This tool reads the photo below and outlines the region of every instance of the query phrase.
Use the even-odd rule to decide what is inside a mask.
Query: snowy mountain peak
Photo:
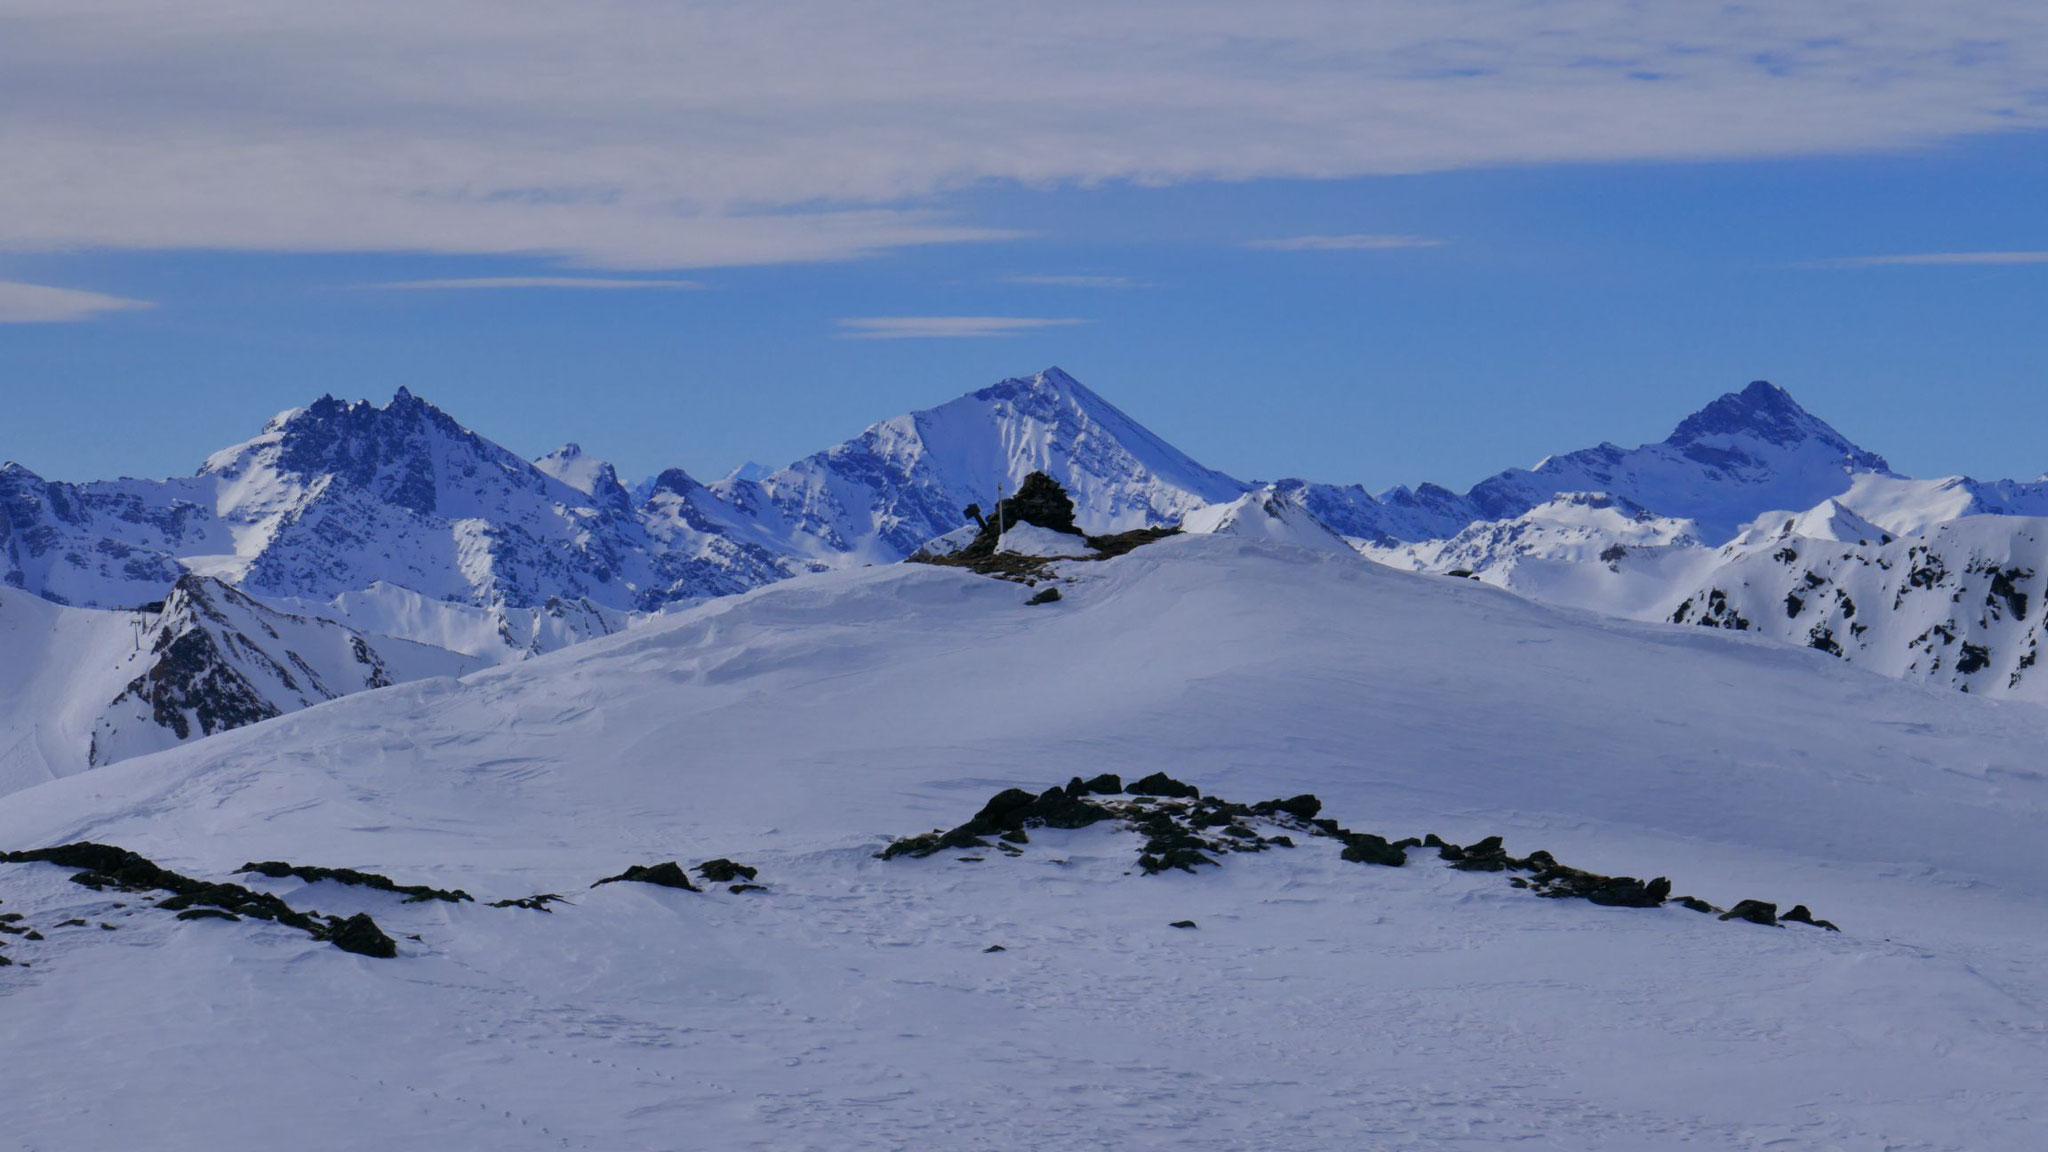
[[[967,504],[991,505],[1001,488],[1013,489],[1032,472],[1045,471],[1073,495],[1082,527],[1095,534],[1170,523],[1203,504],[1236,499],[1247,485],[1197,463],[1056,367],[1028,376],[1011,378],[940,405],[875,423],[858,436],[753,482],[731,476],[708,487],[754,533],[785,540],[804,558],[831,565],[899,560],[964,523]]]
[[[1835,499],[1829,499],[1803,513],[1773,512],[1764,514],[1746,528],[1733,544],[1737,547],[1751,547],[1795,537],[1860,544],[1881,544],[1891,542],[1893,535]]]
[[[672,467],[664,470],[655,477],[652,483],[652,491],[656,493],[665,492],[681,495],[687,495],[703,487],[701,483],[697,481],[683,469],[678,467]]]
[[[1851,470],[1889,472],[1889,466],[1881,456],[1864,450],[1798,404],[1786,390],[1761,379],[1736,393],[1727,393],[1681,422],[1665,443],[1701,463],[1714,466],[1747,461],[1739,441],[1747,439],[1790,450],[1812,440],[1841,454]]]
[[[533,462],[537,469],[572,488],[609,506],[630,509],[631,498],[610,463],[587,454],[579,444],[571,442]]]

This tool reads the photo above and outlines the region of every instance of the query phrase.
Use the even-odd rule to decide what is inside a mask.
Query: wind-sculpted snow
[[[1468,581],[1395,572],[1346,554],[1231,536],[1179,534],[1106,561],[1060,563],[1058,608],[1025,607],[1015,585],[956,568],[911,564],[803,576],[515,665],[359,695],[17,794],[0,807],[0,849],[116,843],[187,877],[224,877],[248,860],[311,863],[479,897],[455,904],[292,875],[243,879],[294,907],[373,917],[398,954],[372,960],[268,923],[176,919],[38,864],[0,866],[0,901],[44,939],[7,934],[0,1004],[37,1056],[9,1068],[8,1138],[32,1147],[844,1148],[1257,1147],[1493,1148],[1513,1142],[1602,1150],[1793,1147],[2032,1148],[2047,1099],[2043,958],[2047,713],[1886,680],[1824,655],[1720,631],[1558,613]],[[897,833],[956,825],[1005,789],[1110,774],[1129,785],[1161,773],[1233,802],[1311,794],[1354,836],[1429,830],[1487,871],[1412,846],[1404,868],[1342,858],[1353,842],[1246,824],[1283,845],[1143,875],[1140,836],[1112,821],[1030,828],[1019,847],[875,860]],[[592,882],[639,865],[740,860],[774,882],[765,893]],[[1660,908],[1535,898],[1554,887],[1650,900],[1660,872],[1682,882]],[[238,1086],[231,1105],[192,1107],[189,1084],[199,1075]],[[1836,923],[1766,927],[1765,904]],[[1682,894],[1740,913],[1727,923],[1675,903]],[[1610,887],[1538,867],[1535,848]]]

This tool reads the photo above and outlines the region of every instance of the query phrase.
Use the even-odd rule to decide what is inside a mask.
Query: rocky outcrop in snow
[[[86,763],[104,765],[208,735],[237,728],[352,693],[431,676],[462,674],[481,662],[450,652],[388,637],[371,636],[324,619],[281,613],[216,580],[188,575],[178,582],[161,610],[147,617],[130,660],[132,679],[103,709],[93,726]]]

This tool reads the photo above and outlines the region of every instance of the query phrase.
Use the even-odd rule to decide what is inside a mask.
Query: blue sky
[[[0,18],[0,143],[14,158],[0,184],[0,454],[58,479],[184,472],[276,411],[326,393],[382,400],[402,384],[529,456],[574,439],[636,476],[675,464],[710,478],[747,459],[782,464],[887,416],[1057,363],[1205,462],[1242,476],[1457,485],[1591,442],[1654,440],[1713,395],[1768,377],[1907,473],[2035,476],[2048,469],[2042,365],[2048,286],[2048,15],[1996,0],[1941,5],[1818,0],[1795,15],[1597,1],[1440,3],[1084,6],[1035,18],[927,3],[576,6],[383,5],[299,14],[244,0],[179,6],[35,0]]]

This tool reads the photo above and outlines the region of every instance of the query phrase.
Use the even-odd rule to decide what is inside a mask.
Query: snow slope
[[[0,726],[0,797],[50,779],[161,749],[351,693],[424,677],[456,675],[483,666],[483,660],[272,608],[210,578],[187,575],[157,612],[135,613],[63,607],[10,589],[0,594]]]
[[[554,912],[416,903],[324,882],[258,881],[304,908],[372,912],[402,944],[398,960],[358,958],[263,923],[191,922],[79,888],[50,865],[0,865],[0,893],[48,939],[10,942],[0,984],[9,1026],[38,1056],[9,1069],[8,1137],[43,1151],[105,1147],[944,1148],[1820,1148],[2033,1149],[2048,1096],[2048,960],[2043,955],[2047,713],[1891,681],[1813,653],[1714,631],[1616,622],[1539,607],[1469,581],[1397,573],[1356,558],[1228,535],[1181,535],[1106,562],[1073,562],[1064,600],[1028,608],[1018,585],[913,564],[806,576],[513,666],[365,694],[19,794],[0,807],[0,848],[98,838],[214,878],[260,858],[363,868],[494,898],[561,892]],[[1314,791],[1350,827],[1546,848],[1578,867],[1655,876],[1725,906],[1742,897],[1809,904],[1844,932],[1725,923],[1676,907],[1634,911],[1542,899],[1416,854],[1401,870],[1342,862],[1327,841],[1229,858],[1199,875],[1133,876],[1134,837],[1104,828],[1034,831],[1022,855],[874,860],[888,837],[961,822],[998,788],[1160,769],[1236,800]],[[630,864],[718,856],[760,866],[765,894],[585,886]]]
[[[139,636],[135,614],[68,608],[8,587],[0,590],[0,683],[0,796],[84,769],[89,760],[93,728],[105,708],[137,673],[131,662],[138,652]]]

